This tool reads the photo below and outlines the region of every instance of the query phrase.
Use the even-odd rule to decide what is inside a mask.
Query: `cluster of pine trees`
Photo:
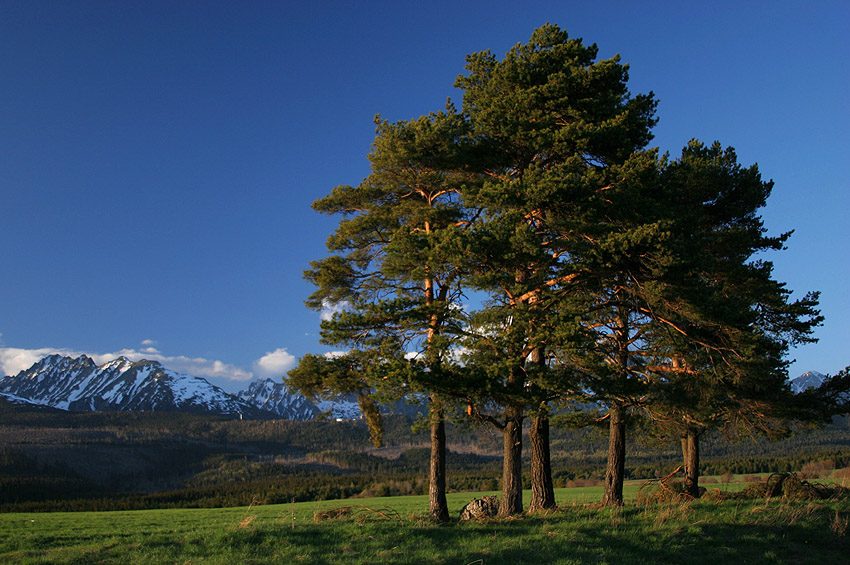
[[[449,102],[444,110],[394,123],[376,117],[377,133],[370,155],[371,172],[358,186],[341,185],[312,205],[317,212],[342,215],[337,230],[328,238],[329,257],[312,262],[305,275],[316,287],[307,306],[337,312],[322,324],[322,342],[349,350],[340,356],[305,355],[289,374],[289,384],[311,397],[356,394],[377,443],[382,439],[378,402],[405,397],[428,398],[431,435],[430,515],[446,521],[446,417],[458,411],[498,429],[505,438],[500,516],[523,512],[521,461],[524,425],[530,420],[532,511],[555,506],[549,447],[549,417],[556,410],[583,419],[594,413],[607,420],[610,433],[604,504],[622,505],[627,431],[631,418],[644,418],[657,433],[681,438],[688,492],[698,495],[699,437],[710,429],[774,432],[794,414],[804,414],[802,399],[792,399],[786,383],[786,354],[791,346],[812,340],[812,330],[822,322],[815,291],[795,300],[782,283],[775,280],[762,252],[782,249],[790,234],[768,235],[759,214],[773,186],[762,179],[756,166],[741,166],[733,149],[691,140],[676,159],[650,148],[657,104],[653,94],[629,93],[628,66],[616,58],[597,61],[597,49],[548,24],[499,59],[487,51],[470,54],[455,86],[462,91],[462,109]],[[809,415],[824,415],[823,406],[810,405]]]

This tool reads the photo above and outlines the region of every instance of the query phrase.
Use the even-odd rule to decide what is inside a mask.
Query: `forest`
[[[428,433],[406,416],[387,415],[384,419],[384,446],[377,450],[369,439],[369,429],[364,421],[246,421],[178,413],[71,413],[59,411],[30,411],[3,402],[0,409],[0,512],[108,510],[193,507],[219,507],[427,493],[430,454]],[[803,430],[780,441],[731,441],[715,436],[706,442],[702,472],[710,475],[801,471],[807,464],[830,470],[850,466],[850,420],[838,417],[834,423],[822,429]],[[499,490],[501,439],[488,427],[459,424],[449,424],[448,472],[448,492]],[[608,451],[603,428],[574,430],[554,427],[551,434],[553,479],[556,487],[601,485]],[[629,444],[629,464],[625,471],[627,479],[650,479],[668,475],[682,463],[675,445],[651,442]],[[524,489],[532,486],[529,472],[522,477]]]

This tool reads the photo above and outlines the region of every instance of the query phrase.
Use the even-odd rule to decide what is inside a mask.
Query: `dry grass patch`
[[[392,509],[375,509],[360,505],[351,505],[349,506],[343,506],[323,511],[315,511],[313,521],[316,523],[332,520],[353,521],[360,524],[364,523],[368,521],[383,520],[395,521],[404,526],[404,521],[396,510]]]
[[[847,499],[850,494],[850,489],[840,485],[832,484],[813,483],[808,481],[801,475],[794,473],[777,473],[769,475],[765,481],[752,483],[740,491],[735,493],[725,492],[715,489],[709,490],[703,498],[718,501],[733,499],[763,499],[781,498],[800,501],[833,500]]]
[[[848,527],[848,522],[850,522],[850,515],[846,514],[843,515],[836,509],[834,518],[830,526],[831,531],[835,534],[840,537],[844,537],[847,535]]]

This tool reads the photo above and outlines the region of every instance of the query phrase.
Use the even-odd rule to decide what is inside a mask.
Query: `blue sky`
[[[0,0],[0,371],[10,375],[48,352],[88,353],[100,360],[120,354],[151,358],[235,391],[259,376],[279,377],[303,353],[327,351],[318,341],[319,314],[302,306],[311,288],[300,276],[310,260],[325,256],[324,242],[337,221],[311,212],[310,203],[340,184],[357,184],[366,174],[375,113],[391,120],[409,119],[442,108],[448,96],[461,103],[452,85],[468,53],[489,49],[499,56],[548,21],[599,47],[601,59],[619,53],[631,66],[631,92],[654,91],[660,101],[653,145],[676,156],[691,137],[735,147],[742,164],[758,163],[764,177],[777,183],[763,215],[772,234],[795,230],[787,251],[772,254],[776,276],[799,295],[819,289],[826,322],[818,331],[819,343],[793,350],[792,377],[809,369],[832,374],[850,364],[848,213],[850,206],[849,4],[845,1],[783,2],[376,2],[69,2]]]

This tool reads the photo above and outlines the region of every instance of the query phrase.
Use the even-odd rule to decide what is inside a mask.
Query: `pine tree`
[[[529,406],[535,410],[533,463],[535,483],[533,490],[532,509],[554,506],[548,451],[546,399],[552,394],[537,384],[545,370],[553,319],[570,319],[553,315],[554,303],[568,304],[564,297],[581,274],[571,261],[574,247],[585,245],[589,207],[610,184],[609,168],[626,160],[649,141],[655,105],[652,95],[630,96],[627,88],[628,68],[616,58],[596,62],[597,46],[586,46],[556,26],[547,25],[535,30],[528,44],[514,46],[501,61],[486,51],[467,56],[466,75],[458,78],[456,85],[464,90],[463,107],[470,120],[488,181],[465,193],[468,202],[485,210],[484,221],[476,227],[477,263],[469,283],[492,297],[472,327],[482,330],[469,345],[470,363],[479,368],[487,393],[481,402],[496,398],[503,411],[500,419],[490,418],[505,435],[505,457],[501,516],[522,511],[520,469],[522,421]],[[538,361],[528,362],[533,353]]]
[[[607,172],[611,181],[596,200],[592,215],[595,220],[584,234],[590,244],[573,252],[572,260],[585,272],[578,295],[583,304],[579,309],[578,324],[584,335],[581,348],[566,349],[559,354],[564,363],[573,364],[583,375],[582,389],[589,393],[589,399],[607,408],[606,420],[609,427],[609,444],[603,504],[621,506],[625,466],[626,444],[629,412],[643,404],[648,390],[646,339],[658,322],[651,305],[657,291],[655,282],[664,264],[664,243],[669,237],[668,222],[660,201],[652,196],[657,189],[658,161],[655,151],[636,151],[623,163],[608,166]]]
[[[655,420],[676,428],[682,440],[686,492],[695,497],[699,495],[699,437],[710,429],[734,429],[746,433],[778,433],[789,418],[785,408],[792,400],[787,381],[787,354],[791,346],[814,341],[810,334],[823,321],[817,308],[817,292],[792,301],[790,291],[773,279],[771,262],[753,257],[770,250],[781,250],[791,233],[768,237],[758,212],[770,195],[772,183],[762,181],[757,166],[741,168],[734,151],[717,143],[707,147],[694,140],[684,149],[680,158],[664,166],[660,181],[662,198],[669,208],[671,218],[666,275],[656,282],[660,290],[653,308],[661,323],[648,341],[653,343],[657,365],[649,368],[654,386],[648,410]]]
[[[392,124],[376,117],[377,135],[369,158],[373,172],[358,186],[340,186],[312,206],[319,212],[344,215],[336,231],[328,240],[328,249],[337,254],[313,263],[304,276],[318,287],[306,303],[319,310],[331,303],[342,308],[321,326],[323,343],[352,347],[373,364],[391,369],[362,371],[363,385],[379,391],[401,394],[429,394],[432,447],[430,482],[430,514],[435,520],[448,520],[445,492],[445,419],[443,390],[451,389],[453,337],[463,326],[461,278],[465,252],[464,235],[475,215],[464,207],[459,195],[466,184],[476,180],[475,175],[469,174],[465,152],[466,122],[449,104],[446,111]]]
[[[381,447],[383,435],[383,423],[379,405],[373,393],[374,389],[373,383],[385,380],[392,371],[391,365],[381,358],[370,357],[368,350],[353,350],[343,355],[324,356],[308,354],[301,358],[298,365],[288,372],[287,384],[311,400],[333,401],[341,395],[354,395],[370,431],[370,438],[376,447]]]
[[[781,428],[791,404],[812,413],[827,405],[811,395],[789,403],[785,356],[791,346],[811,339],[812,329],[821,322],[815,292],[793,301],[784,285],[773,278],[771,262],[753,258],[761,252],[781,249],[790,234],[767,237],[758,213],[773,186],[762,181],[756,167],[741,168],[733,151],[692,142],[674,163],[648,149],[656,104],[652,94],[632,96],[627,89],[628,67],[616,58],[597,61],[597,49],[548,24],[499,60],[487,51],[467,56],[466,73],[455,82],[463,91],[463,114],[452,108],[407,122],[390,123],[379,119],[369,175],[359,186],[341,186],[313,205],[320,212],[344,215],[327,245],[332,254],[304,274],[317,288],[307,303],[318,310],[332,304],[341,310],[322,326],[323,343],[353,348],[337,361],[308,355],[290,378],[307,392],[355,392],[368,410],[372,398],[428,395],[431,430],[431,516],[445,521],[445,417],[447,405],[463,399],[470,415],[497,426],[505,439],[500,516],[516,514],[523,510],[521,477],[522,429],[525,417],[532,416],[532,510],[554,507],[548,436],[549,404],[584,399],[605,407],[610,439],[603,504],[622,505],[629,415],[640,412],[681,435],[689,491],[698,494],[699,437],[714,428],[770,431]]]

